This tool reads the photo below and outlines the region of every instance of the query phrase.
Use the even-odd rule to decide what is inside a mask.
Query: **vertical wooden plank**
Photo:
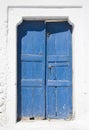
[[[33,113],[32,110],[32,106],[33,104],[32,103],[33,89],[32,87],[25,86],[21,86],[21,116],[23,117],[27,116],[25,117],[33,116],[32,113]],[[29,78],[27,77],[32,78],[32,67],[33,67],[31,62],[24,62],[24,60],[21,64],[21,80],[23,79],[27,79]]]
[[[72,94],[72,87],[58,87],[57,90],[57,118],[61,118],[65,119],[69,118],[70,120],[72,116],[72,100],[71,102]]]
[[[51,79],[55,79],[55,68],[54,67],[50,67],[48,63],[48,55],[52,55],[53,54],[54,56],[55,52],[55,43],[53,41],[55,40],[54,35],[55,34],[50,34],[50,32],[48,30],[49,26],[47,25],[46,27],[47,31],[46,29],[47,33],[46,35],[47,37],[47,46],[46,50],[47,48],[46,61],[47,59],[46,64],[47,62],[46,69],[46,117],[49,118],[55,117],[56,105],[56,94],[55,87],[50,87],[50,89],[47,85],[47,83],[48,79],[53,80]]]
[[[71,26],[66,22],[51,22],[46,24],[47,26],[47,57],[49,57],[49,56],[54,57],[55,55],[54,62],[52,59],[51,61],[47,58],[47,68],[46,83],[50,80],[50,82],[53,81],[59,81],[64,82],[63,86],[54,85],[54,87],[52,84],[52,88],[50,85],[49,87],[47,83],[46,85],[46,107],[47,105],[46,114],[47,118],[59,118],[63,119],[70,118],[72,114],[72,86],[70,83],[71,86],[67,86],[67,82],[73,83],[72,82],[72,48],[71,43],[72,45],[71,38],[72,37],[71,34],[72,29]],[[59,56],[61,58],[59,59],[55,58]],[[61,65],[58,63],[63,63],[63,65],[59,66]],[[61,59],[64,57],[65,57],[65,59]],[[49,65],[52,63],[52,66]],[[51,102],[48,101],[50,100]],[[67,63],[69,64],[66,64]]]

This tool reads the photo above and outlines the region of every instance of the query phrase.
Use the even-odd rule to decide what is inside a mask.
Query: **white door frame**
[[[81,105],[79,105],[80,98],[78,100],[77,97],[82,97],[81,96],[81,92],[80,94],[79,91],[78,85],[80,84],[78,80],[75,78],[78,76],[76,76],[78,72],[77,73],[77,68],[79,64],[78,59],[78,52],[76,51],[76,47],[80,47],[77,45],[80,45],[81,41],[81,39],[79,44],[79,39],[80,35],[82,38],[82,33],[79,27],[79,24],[81,27],[82,21],[81,23],[82,17],[81,12],[82,14],[82,8],[78,7],[77,8],[73,7],[69,8],[57,8],[47,7],[49,8],[39,7],[41,8],[33,7],[27,8],[21,7],[15,8],[17,7],[9,7],[8,10],[8,46],[7,44],[8,50],[7,48],[8,56],[8,66],[9,68],[8,73],[9,71],[8,76],[9,80],[8,81],[9,86],[7,89],[7,101],[8,99],[7,106],[7,112],[8,122],[17,125],[15,124],[19,124],[16,121],[17,117],[17,26],[24,20],[22,19],[31,20],[66,20],[73,26],[72,41],[72,61],[73,73],[72,71],[73,83],[73,120],[70,121],[70,123],[66,121],[62,120],[54,120],[55,128],[55,129],[59,127],[60,125],[60,128],[66,129],[66,125],[71,128],[75,125],[77,120],[79,119],[79,115],[81,114]],[[44,120],[46,121],[35,121],[40,130],[43,128],[44,130],[46,126],[50,130],[53,128],[49,126],[51,125],[49,124],[53,125],[52,121]],[[28,124],[29,128],[36,128],[33,122],[29,122]],[[20,126],[21,124],[23,127],[23,122],[19,122]],[[81,57],[80,61],[82,59]]]

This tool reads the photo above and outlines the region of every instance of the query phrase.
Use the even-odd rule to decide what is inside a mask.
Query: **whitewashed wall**
[[[89,130],[89,76],[89,1],[87,0],[42,0],[4,0],[0,0],[0,130],[39,130],[43,129],[43,130],[47,129],[52,130]],[[15,91],[16,85],[15,78],[16,74],[15,70],[16,58],[15,60],[16,52],[15,47],[16,37],[15,33],[16,29],[16,24],[21,21],[21,20],[23,16],[34,16],[38,17],[39,16],[43,17],[43,16],[47,17],[52,16],[65,16],[69,17],[69,20],[74,24],[73,41],[73,92],[74,112],[74,119],[70,121],[62,121],[58,120],[54,121],[44,121],[22,122],[15,123],[16,116],[15,111],[16,113],[16,101],[15,99],[16,95]]]

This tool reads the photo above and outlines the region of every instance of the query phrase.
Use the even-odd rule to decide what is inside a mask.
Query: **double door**
[[[63,119],[70,118],[72,114],[72,44],[71,40],[72,36],[72,27],[66,21],[60,22],[55,22],[35,21],[23,21],[23,23],[22,24],[18,26],[17,34],[18,58],[18,116],[23,117],[29,117],[30,119],[39,118],[45,119],[48,118],[58,118]]]

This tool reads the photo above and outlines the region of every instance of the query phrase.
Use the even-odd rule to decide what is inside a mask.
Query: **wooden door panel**
[[[46,109],[46,114],[47,118],[59,118],[63,119],[70,118],[72,114],[72,52],[72,48],[71,33],[72,29],[70,25],[66,22],[51,22],[47,23],[46,22],[47,36],[47,61],[46,78],[46,104],[47,108]]]
[[[18,62],[18,73],[20,73],[20,77],[18,80],[18,91],[20,91],[18,97],[19,99],[18,104],[20,104],[19,109],[20,109],[20,113],[18,110],[18,115],[22,117],[30,117],[28,118],[36,117],[40,117],[44,118],[45,116],[45,26],[44,21],[23,21],[23,22],[18,28],[18,43],[20,47],[20,51],[18,57],[21,62]]]

